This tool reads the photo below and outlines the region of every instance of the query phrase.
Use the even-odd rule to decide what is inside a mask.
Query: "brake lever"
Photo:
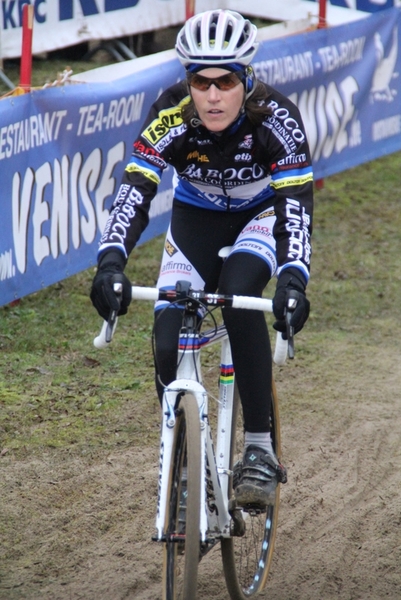
[[[292,316],[296,308],[298,301],[298,292],[292,289],[289,293],[287,301],[287,306],[285,310],[286,333],[288,342],[288,359],[294,359],[295,354],[294,339],[294,327],[290,325]]]
[[[106,331],[105,335],[105,339],[106,343],[110,343],[112,339],[115,327],[117,322],[118,314],[121,304],[123,288],[123,284],[120,282],[113,282],[113,290],[116,296],[118,304],[118,310],[111,310],[108,318]]]

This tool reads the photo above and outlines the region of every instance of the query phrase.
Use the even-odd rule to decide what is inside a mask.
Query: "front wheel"
[[[169,479],[168,508],[166,518],[163,570],[163,600],[196,600],[197,576],[200,551],[200,493],[201,445],[199,412],[196,400],[192,395],[186,393],[181,400],[176,417],[175,434]]]
[[[275,505],[262,510],[254,511],[243,511],[239,509],[238,520],[241,525],[237,529],[238,535],[222,539],[221,545],[223,565],[227,588],[232,600],[245,600],[251,597],[255,597],[262,592],[266,584],[272,559],[278,519],[279,497],[279,484],[277,487]],[[242,459],[243,445],[241,405],[237,388],[234,398],[234,405],[231,444],[231,468],[234,472],[235,481],[236,467]],[[271,425],[273,444],[276,455],[280,458],[280,428],[278,408],[278,400],[275,386],[273,381],[272,396]],[[233,497],[233,485],[230,485],[229,498]]]

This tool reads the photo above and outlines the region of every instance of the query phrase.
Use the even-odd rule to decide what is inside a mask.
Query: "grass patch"
[[[141,302],[131,307],[129,317],[120,319],[116,340],[107,350],[97,351],[91,343],[101,323],[88,298],[93,273],[91,269],[20,300],[18,305],[1,307],[0,364],[2,375],[0,386],[0,420],[1,446],[18,455],[48,447],[80,452],[146,442],[157,443],[159,413],[154,391],[151,345],[152,310],[150,305]],[[400,192],[396,187],[400,156],[396,154],[327,179],[323,189],[316,193],[314,248],[311,282],[308,291],[312,307],[311,316],[307,326],[297,340],[296,368],[310,371],[325,362],[325,347],[340,346],[344,354],[355,355],[356,349],[377,348],[381,344],[397,344],[393,334],[400,317],[398,291],[400,287],[401,259],[398,250],[401,221],[399,208]],[[127,272],[134,283],[153,286],[157,278],[163,240],[161,236],[133,250]]]
[[[22,299],[18,305],[2,307],[2,331],[0,335],[0,368],[3,375],[0,385],[0,446],[22,456],[28,450],[38,450],[42,447],[75,449],[83,453],[89,448],[109,448],[116,445],[132,444],[144,434],[144,425],[140,414],[153,415],[155,420],[149,429],[155,442],[158,434],[159,408],[154,396],[151,344],[152,313],[151,306],[141,305],[135,313],[138,320],[120,320],[119,341],[103,352],[93,348],[93,337],[99,332],[100,320],[91,305],[88,295],[93,274],[92,269]],[[161,241],[154,240],[154,248]]]

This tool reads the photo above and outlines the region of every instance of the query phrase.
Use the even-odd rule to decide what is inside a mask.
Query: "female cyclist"
[[[296,333],[302,328],[309,314],[309,302],[305,296],[311,253],[310,237],[312,228],[313,179],[309,148],[299,110],[291,101],[276,90],[256,79],[250,64],[257,50],[256,27],[238,13],[228,10],[213,10],[196,15],[187,21],[177,36],[176,51],[186,70],[186,79],[170,87],[154,102],[133,146],[132,158],[126,168],[100,243],[97,272],[91,291],[92,302],[102,317],[107,319],[111,308],[117,309],[110,279],[114,274],[123,272],[129,255],[147,225],[150,202],[155,197],[162,173],[169,164],[175,168],[172,218],[167,232],[157,287],[172,288],[179,279],[189,280],[193,288],[226,294],[260,296],[271,278],[278,277],[273,303],[276,330],[285,331],[285,310],[288,291],[297,290],[299,298],[291,323]],[[223,316],[231,342],[236,378],[243,406],[245,441],[242,475],[235,492],[238,505],[265,506],[274,502],[277,482],[286,480],[285,468],[279,464],[272,447],[269,422],[272,378],[272,357],[265,317],[260,311],[225,309]],[[177,342],[181,319],[181,310],[155,303],[156,354],[155,358],[156,384],[160,398],[164,386],[176,378]],[[124,275],[124,290],[120,314],[125,314],[130,300],[130,283]],[[225,261],[217,254],[223,246],[231,246],[231,251]]]

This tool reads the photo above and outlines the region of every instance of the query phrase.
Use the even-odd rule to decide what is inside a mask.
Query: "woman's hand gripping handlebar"
[[[153,301],[162,300],[171,302],[184,301],[188,298],[209,306],[229,307],[272,312],[272,300],[264,298],[234,295],[222,295],[193,290],[182,282],[177,282],[176,288],[172,290],[165,290],[148,287],[132,286],[132,299]],[[273,360],[278,365],[283,365],[287,357],[294,358],[294,329],[289,325],[292,313],[296,306],[297,299],[289,296],[286,312],[287,329],[286,334],[287,339],[283,339],[282,334],[277,332],[275,349]],[[118,311],[111,310],[108,321],[104,321],[100,334],[94,340],[95,348],[105,348],[111,342],[118,320]],[[121,299],[122,285],[118,280],[118,274],[113,284],[116,297]]]
[[[118,308],[115,310],[111,309],[110,311],[108,320],[103,322],[102,328],[100,334],[94,340],[94,346],[99,349],[107,346],[112,340],[118,319],[118,313],[120,308],[123,290],[123,284],[121,275],[117,274],[112,277],[113,283],[113,288],[117,303]]]
[[[296,309],[299,297],[299,293],[295,290],[291,290],[288,292],[287,305],[285,311],[286,333],[288,344],[288,358],[293,359],[295,354],[294,343],[294,327],[290,325],[291,321],[292,315],[295,310]]]

